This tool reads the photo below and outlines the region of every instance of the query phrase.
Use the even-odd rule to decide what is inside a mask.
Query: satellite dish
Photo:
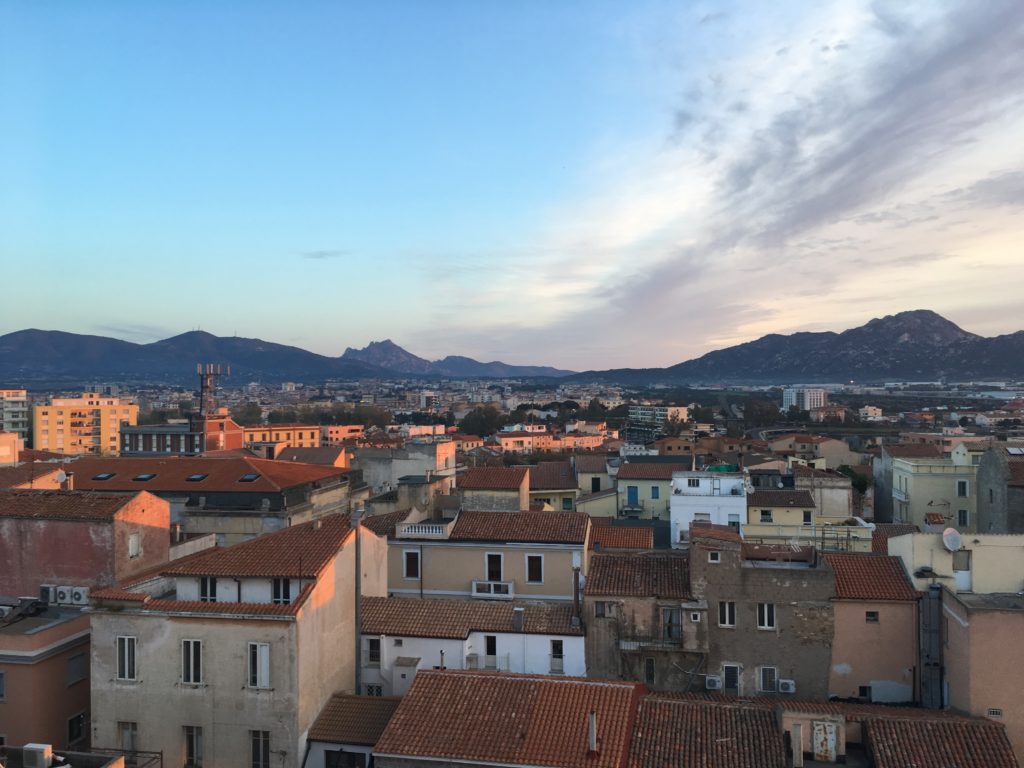
[[[945,548],[951,552],[955,552],[960,550],[962,546],[962,538],[960,533],[954,528],[946,528],[942,534],[942,538]]]
[[[64,483],[67,479],[67,473],[61,469],[56,475],[56,481],[59,483]]]

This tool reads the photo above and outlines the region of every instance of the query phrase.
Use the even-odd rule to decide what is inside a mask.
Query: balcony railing
[[[477,598],[492,599],[505,599],[509,600],[514,598],[514,582],[501,581],[472,580],[472,596]]]
[[[466,669],[475,670],[479,669],[497,671],[510,671],[510,658],[508,654],[499,654],[495,655],[489,654],[478,654],[475,653],[466,655],[465,665]]]
[[[396,534],[398,538],[437,539],[447,539],[454,525],[454,521],[443,523],[430,523],[424,522],[400,524],[396,527]]]
[[[564,656],[550,655],[549,659],[550,659],[549,669],[551,674],[564,674]]]
[[[894,488],[892,492],[892,496],[894,500],[905,503],[909,501],[909,495],[906,491],[899,489]]]
[[[619,647],[621,651],[637,651],[659,649],[668,650],[681,648],[683,644],[681,629],[678,637],[667,636],[658,636],[643,634],[633,634],[620,636]]]

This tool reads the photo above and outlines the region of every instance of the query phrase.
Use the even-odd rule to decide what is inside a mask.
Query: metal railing
[[[93,748],[89,751],[94,754],[112,756],[112,757],[123,756],[126,767],[135,768],[162,768],[163,764],[163,758],[162,751],[127,750],[123,749],[107,748]]]

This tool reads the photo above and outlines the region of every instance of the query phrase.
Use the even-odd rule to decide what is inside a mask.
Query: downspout
[[[423,547],[421,543],[419,546],[419,567],[420,571],[419,588],[419,596],[421,600],[424,598],[424,586],[425,573],[423,551]]]
[[[355,571],[354,619],[355,623],[355,668],[354,672],[355,688],[355,694],[359,695],[362,689],[361,678],[361,635],[362,631],[361,624],[361,521],[362,509],[357,509],[350,515],[355,534],[355,549],[354,553]]]

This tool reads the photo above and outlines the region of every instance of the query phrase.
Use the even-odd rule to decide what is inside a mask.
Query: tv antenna
[[[221,375],[230,375],[230,366],[223,366],[219,364],[208,363],[206,364],[197,364],[196,370],[200,380],[200,416],[211,415],[216,409],[215,391]]]

